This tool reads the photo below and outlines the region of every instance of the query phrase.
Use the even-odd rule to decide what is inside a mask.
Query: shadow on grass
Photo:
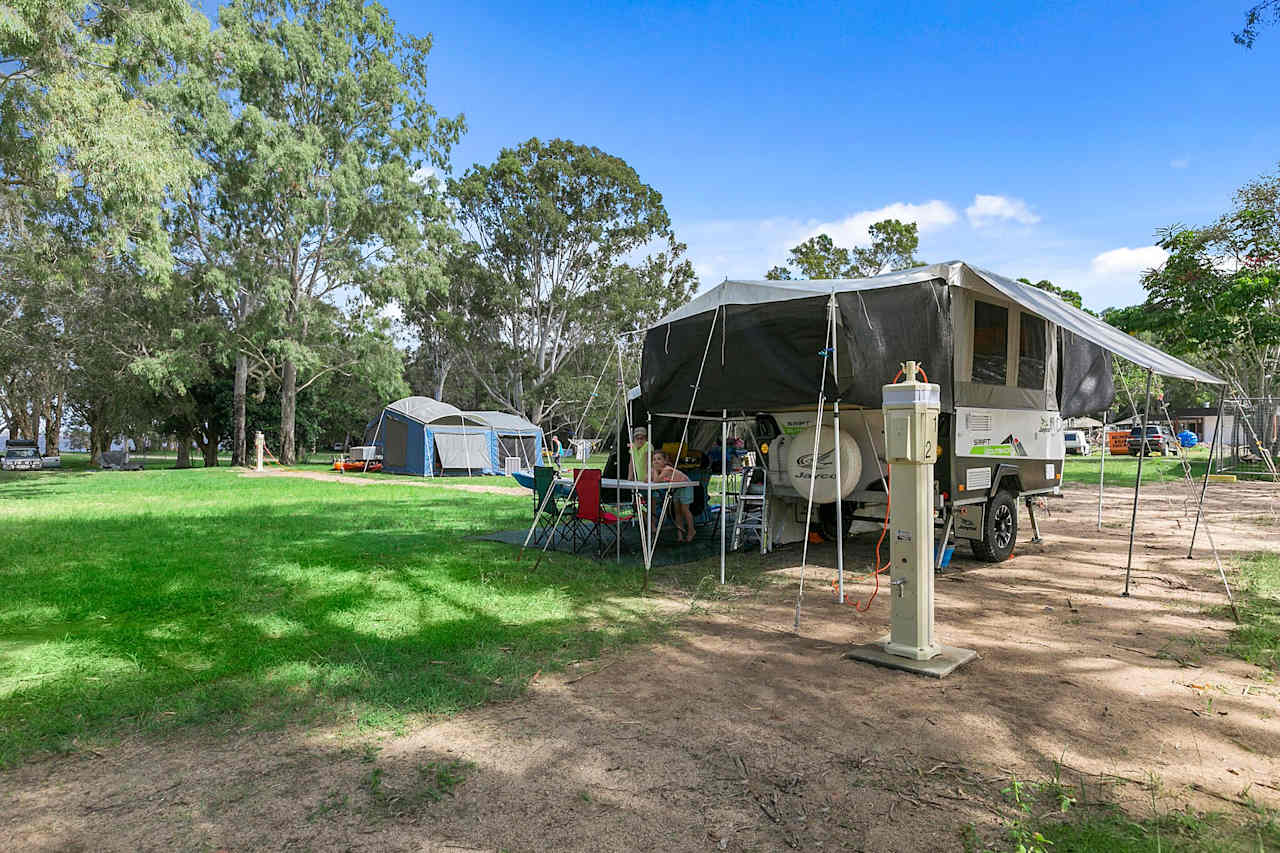
[[[643,575],[633,570],[605,571],[592,560],[550,554],[535,573],[531,560],[518,564],[510,546],[466,540],[466,535],[516,524],[529,512],[526,500],[465,492],[363,495],[359,502],[337,500],[351,491],[321,484],[321,499],[278,506],[258,498],[273,491],[261,487],[238,509],[175,506],[171,512],[143,511],[111,519],[30,518],[0,523],[0,548],[15,556],[5,570],[6,598],[0,605],[0,765],[11,765],[31,754],[119,733],[221,719],[266,725],[317,717],[354,719],[357,724],[394,725],[406,713],[446,713],[520,693],[534,673],[661,633],[663,621],[638,597]],[[68,497],[56,486],[9,483],[0,495],[46,498],[61,509]]]

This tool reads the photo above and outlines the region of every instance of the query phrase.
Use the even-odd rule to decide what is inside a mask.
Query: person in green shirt
[[[647,430],[643,427],[638,427],[632,430],[630,450],[631,459],[629,480],[647,481],[649,477],[649,451]]]

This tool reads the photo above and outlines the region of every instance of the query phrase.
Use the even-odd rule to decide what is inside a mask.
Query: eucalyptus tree
[[[775,266],[766,273],[766,278],[773,280],[789,280],[796,274],[805,279],[841,279],[867,277],[886,272],[911,268],[920,264],[914,255],[919,243],[917,223],[904,223],[895,219],[886,219],[872,224],[868,229],[869,244],[848,249],[838,246],[830,236],[824,233],[811,237],[791,249],[789,266]]]
[[[683,257],[684,246],[676,242],[662,199],[624,160],[595,148],[560,139],[544,142],[535,138],[501,152],[491,165],[475,165],[449,185],[472,263],[451,267],[450,287],[459,291],[452,299],[463,308],[453,319],[459,357],[494,405],[522,414],[537,423],[571,400],[556,387],[576,353],[593,347],[598,362],[609,356],[615,332],[641,324],[687,298],[693,282],[692,265]]]
[[[151,87],[169,77],[208,34],[208,22],[184,0],[136,0],[112,4],[79,0],[17,0],[0,7],[0,230],[21,230],[43,197],[59,199],[76,190],[90,191],[101,200],[104,215],[96,224],[101,242],[113,250],[137,253],[151,273],[163,275],[169,267],[163,230],[159,226],[159,215],[169,190],[184,185],[196,166],[175,137],[169,119],[149,102]]]
[[[1280,373],[1280,171],[1252,181],[1236,192],[1232,209],[1206,227],[1172,226],[1161,231],[1157,243],[1169,253],[1165,263],[1144,273],[1142,283],[1148,294],[1144,304],[1112,314],[1125,330],[1151,333],[1168,349],[1209,363],[1250,397],[1271,396],[1276,375]]]
[[[449,150],[462,132],[462,119],[441,118],[426,99],[427,57],[432,40],[399,33],[386,9],[354,0],[235,0],[221,9],[203,75],[190,75],[179,100],[209,174],[175,213],[184,263],[217,294],[235,356],[235,446],[237,459],[244,459],[244,390],[254,366],[280,381],[280,461],[294,461],[297,392],[310,382],[337,370],[321,343],[353,331],[369,307],[403,296],[412,279],[401,272],[433,266],[453,235],[439,183],[425,177],[447,167]]]

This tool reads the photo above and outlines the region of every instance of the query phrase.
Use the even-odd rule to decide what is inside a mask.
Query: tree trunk
[[[191,468],[190,448],[191,450],[191,438],[189,434],[179,434],[176,438],[176,467],[180,469]]]
[[[109,450],[110,437],[104,434],[106,432],[101,422],[91,417],[89,421],[90,433],[89,443],[90,451],[90,467],[99,466],[101,459],[101,455],[104,450]]]
[[[281,465],[290,466],[296,464],[295,441],[295,427],[297,384],[297,366],[292,360],[286,360],[283,367],[281,393],[281,426],[279,460]]]
[[[208,468],[217,467],[219,463],[218,456],[218,443],[215,436],[212,440],[207,441],[203,443],[202,449],[204,461],[204,467]]]
[[[60,456],[60,440],[64,411],[64,395],[59,393],[56,404],[52,408],[51,416],[46,426],[46,455]]]
[[[240,352],[236,356],[233,392],[233,423],[232,466],[247,467],[246,422],[246,396],[248,365],[246,353]]]

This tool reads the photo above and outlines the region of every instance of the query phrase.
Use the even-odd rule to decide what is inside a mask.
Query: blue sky
[[[661,194],[704,284],[727,277],[758,278],[799,240],[821,229],[849,245],[886,212],[920,221],[922,260],[962,258],[1012,276],[1046,277],[1081,291],[1092,308],[1141,301],[1138,272],[1160,258],[1152,246],[1154,230],[1169,223],[1205,223],[1227,208],[1234,189],[1280,162],[1280,29],[1268,30],[1252,52],[1231,43],[1248,2],[1151,4],[1158,12],[1123,3],[1059,3],[1041,12],[1030,4],[918,3],[844,7],[803,4],[617,4],[603,0],[592,3],[389,3],[403,29],[435,35],[430,77],[435,105],[444,113],[465,112],[470,129],[452,158],[457,172],[531,136],[571,138],[623,157]]]

